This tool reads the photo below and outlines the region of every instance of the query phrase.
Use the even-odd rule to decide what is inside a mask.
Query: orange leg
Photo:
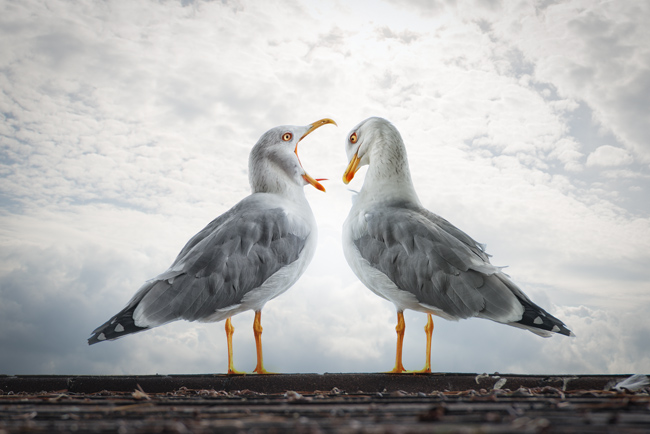
[[[256,367],[253,372],[260,374],[269,374],[270,372],[266,371],[263,366],[262,340],[261,337],[263,329],[261,325],[261,311],[255,311],[255,317],[253,327],[256,344],[257,359],[257,363]]]
[[[428,314],[428,319],[427,323],[424,328],[427,337],[426,352],[425,367],[421,370],[415,372],[422,373],[431,373],[431,352],[432,334],[434,329],[434,325],[431,314]]]
[[[405,329],[405,323],[403,314],[402,310],[397,312],[398,322],[396,328],[397,335],[397,339],[396,358],[395,366],[392,371],[389,371],[389,373],[401,373],[406,371],[402,363],[402,352],[403,344]]]
[[[228,318],[225,323],[225,327],[227,339],[228,357],[228,374],[243,374],[243,372],[238,371],[234,369],[233,354],[232,337],[234,333],[234,327],[231,322],[231,318]]]

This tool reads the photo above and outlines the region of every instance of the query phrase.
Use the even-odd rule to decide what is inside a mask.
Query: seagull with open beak
[[[303,186],[310,185],[325,192],[320,179],[313,179],[303,168],[297,153],[299,142],[321,126],[337,123],[330,119],[322,119],[306,126],[278,126],[264,133],[252,149],[249,158],[249,179],[252,193],[209,224],[187,242],[169,269],[144,284],[122,310],[92,332],[88,344],[117,339],[128,334],[144,331],[177,320],[212,322],[225,320],[228,354],[228,373],[235,374],[232,344],[233,327],[231,317],[241,312],[253,310],[255,314],[253,329],[256,342],[257,362],[254,372],[261,374],[267,373],[263,366],[261,312],[264,304],[289,289],[303,273],[313,257],[317,240],[317,230],[314,216],[305,196]]]

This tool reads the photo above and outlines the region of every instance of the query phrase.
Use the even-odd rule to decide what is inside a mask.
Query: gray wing
[[[519,321],[523,310],[514,291],[527,298],[513,283],[503,281],[508,278],[491,264],[482,246],[467,235],[442,218],[422,208],[396,204],[370,210],[365,216],[368,230],[365,235],[353,241],[361,255],[372,266],[385,274],[397,287],[414,295],[420,303],[440,309],[452,318],[466,318],[480,315],[502,322]]]
[[[219,309],[239,304],[247,293],[259,287],[272,275],[285,266],[297,260],[306,243],[306,236],[296,234],[291,231],[288,217],[281,208],[260,210],[255,207],[247,207],[245,203],[241,203],[224,215],[216,219],[188,242],[170,268],[152,281],[153,285],[141,298],[142,314],[154,326],[177,319],[198,320],[209,316]]]
[[[262,285],[266,280],[283,267],[297,260],[305,245],[310,232],[307,227],[292,227],[288,217],[281,208],[261,209],[255,205],[255,201],[245,199],[229,211],[214,220],[188,242],[168,270],[143,285],[123,310],[95,330],[87,343],[92,344],[105,340],[117,339],[127,334],[139,332],[174,320],[183,319],[191,321],[205,319],[220,309],[240,304],[246,294]]]

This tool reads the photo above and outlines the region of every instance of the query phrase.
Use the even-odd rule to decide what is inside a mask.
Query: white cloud
[[[527,59],[534,64],[534,76],[536,80],[553,84],[561,95],[584,101],[593,108],[595,120],[605,129],[612,132],[627,148],[646,161],[650,161],[650,148],[646,147],[650,102],[647,97],[650,84],[650,65],[648,61],[649,47],[645,42],[650,36],[650,29],[642,23],[650,17],[650,5],[632,1],[595,3],[584,0],[573,0],[565,2],[548,4],[543,8],[535,7],[533,3],[506,4],[507,9],[486,18],[491,22],[492,34],[504,43],[518,47]]]
[[[586,166],[614,167],[632,164],[633,158],[626,150],[609,145],[605,145],[599,147],[587,157]]]

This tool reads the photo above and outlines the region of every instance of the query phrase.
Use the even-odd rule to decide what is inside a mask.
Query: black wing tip
[[[553,334],[558,334],[573,338],[577,336],[559,320],[547,314],[546,318],[540,315],[535,318],[542,318],[543,323],[536,322],[532,321],[528,318],[524,318],[511,324],[528,330],[543,337],[549,337]]]
[[[562,321],[550,314],[540,307],[531,302],[525,300],[519,299],[524,307],[524,312],[521,320],[517,321],[517,323],[529,328],[541,330],[552,333],[564,335],[570,337],[575,337],[575,335]]]
[[[550,330],[551,332],[563,335],[570,337],[575,337],[577,336],[562,323],[560,321],[559,324],[557,324]]]
[[[128,326],[116,321],[114,324],[107,323],[107,324],[96,331],[94,331],[92,336],[87,341],[89,346],[100,342],[117,339],[129,334],[140,332],[149,329],[148,327],[139,327],[134,325]],[[123,326],[121,331],[114,330],[119,327]]]
[[[87,341],[89,346],[104,341],[117,339],[129,334],[140,332],[149,329],[149,327],[140,327],[135,324],[133,317],[134,306],[117,314],[108,321],[97,328],[91,333],[92,335]]]
[[[92,345],[103,341],[106,340],[105,335],[102,333],[95,333],[94,335],[89,338],[88,337],[87,343],[88,341],[88,345]]]

